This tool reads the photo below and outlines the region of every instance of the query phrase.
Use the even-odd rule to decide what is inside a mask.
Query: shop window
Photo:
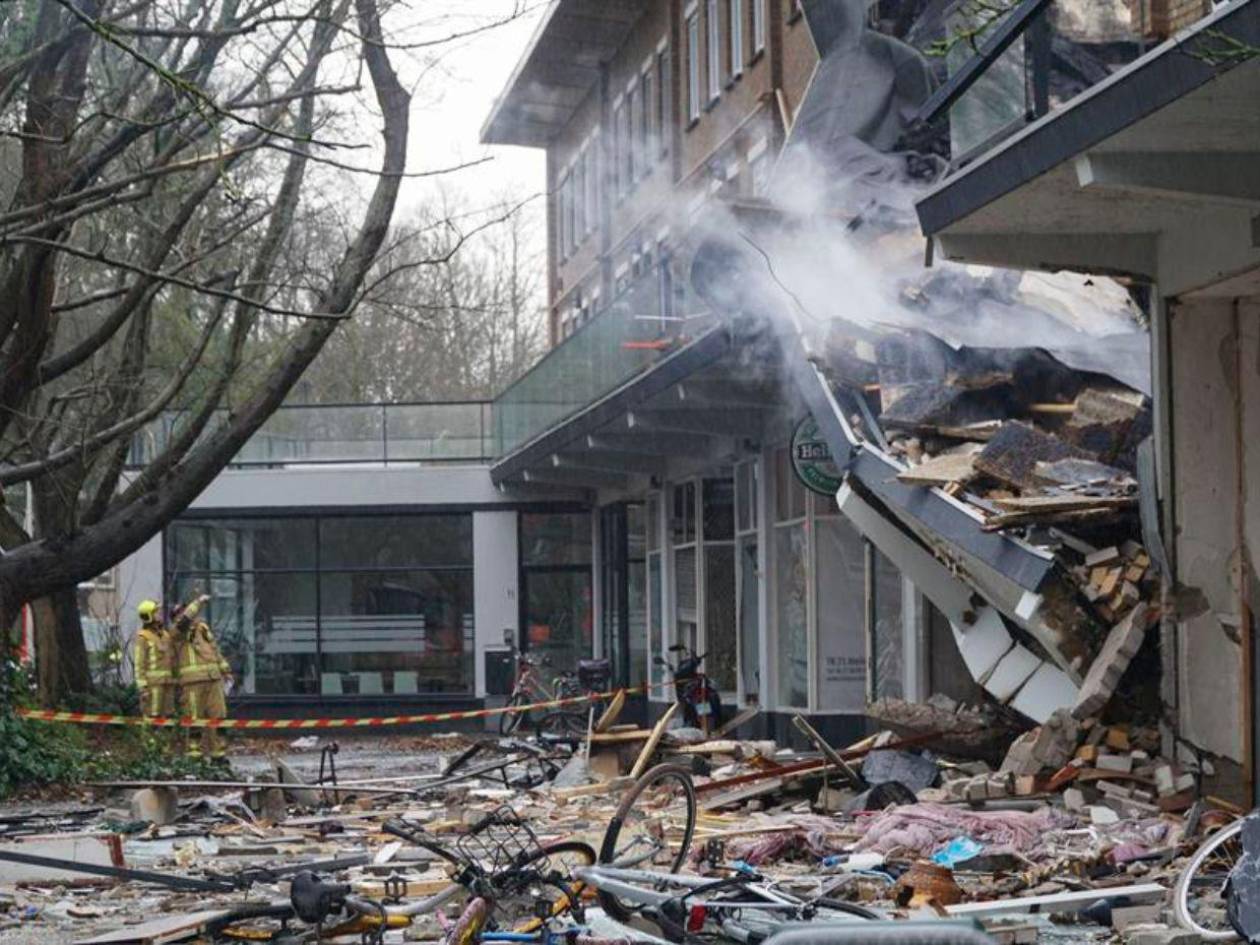
[[[521,549],[521,563],[527,566],[542,565],[590,565],[592,558],[592,529],[590,516],[586,513],[523,513],[520,517]]]
[[[656,661],[656,656],[664,656],[664,585],[662,565],[662,552],[653,550],[648,556],[647,562],[648,626],[648,669],[651,682],[655,685],[664,682],[664,670]],[[653,696],[661,696],[660,690],[653,690]]]
[[[902,698],[904,693],[903,581],[901,573],[889,559],[873,547],[872,564],[874,574],[870,585],[874,598],[869,611],[874,622],[873,690],[876,698]]]
[[[706,542],[704,551],[705,633],[706,669],[720,690],[734,693],[737,688],[736,676],[738,661],[736,578],[735,573],[735,549],[732,543],[710,544]]]
[[[673,486],[672,492],[671,521],[671,538],[674,545],[692,542],[696,539],[696,484],[690,481]]]
[[[520,515],[521,579],[523,648],[549,658],[555,671],[576,669],[578,660],[591,656],[593,645],[592,582],[592,528],[589,512],[571,513],[528,513]]]
[[[462,565],[471,565],[473,561],[472,518],[467,514],[401,517],[389,519],[389,527],[381,528],[382,520],[353,517],[322,519],[320,523],[320,563],[323,568],[356,568]]]
[[[809,697],[808,673],[809,669],[808,534],[804,523],[775,527],[775,601],[777,636],[776,640],[778,701],[783,707],[807,709]]]
[[[170,604],[204,593],[211,597],[205,612],[246,695],[404,696],[430,692],[469,693],[473,685],[473,624],[472,515],[425,515],[185,520],[167,530],[166,579]]]
[[[740,539],[738,543],[738,578],[740,671],[743,695],[746,702],[756,702],[760,689],[760,590],[758,558],[758,542],[754,534]]]
[[[776,474],[775,479],[775,495],[776,521],[783,522],[802,518],[806,515],[807,490],[797,477],[792,467],[789,448],[782,448],[775,451]]]
[[[646,513],[644,504],[636,503],[627,506],[627,587],[629,626],[629,670],[628,681],[631,686],[643,685],[647,678],[647,664],[649,659],[647,617]]]
[[[735,485],[731,477],[705,479],[703,483],[703,536],[705,541],[724,541],[734,538],[734,525]]]
[[[817,600],[817,652],[815,661],[817,709],[861,713],[866,703],[866,551],[861,535],[845,520],[840,518],[819,518],[814,522],[817,547],[815,575]]]

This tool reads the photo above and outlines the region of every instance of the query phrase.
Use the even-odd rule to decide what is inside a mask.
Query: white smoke
[[[768,198],[777,222],[767,226],[764,216],[728,209],[713,213],[701,228],[704,236],[727,244],[761,272],[748,274],[752,280],[778,285],[778,297],[764,309],[791,316],[816,337],[835,332],[837,319],[860,331],[925,330],[954,346],[1042,347],[1073,368],[1101,372],[1149,394],[1149,338],[1142,313],[1123,286],[1111,279],[1066,272],[1052,273],[1006,270],[936,260],[930,269],[925,264],[925,242],[914,214],[914,203],[927,189],[906,174],[906,156],[881,154],[853,139],[847,154],[818,156],[795,144],[783,153]],[[747,286],[741,281],[726,301],[737,308],[747,302]]]

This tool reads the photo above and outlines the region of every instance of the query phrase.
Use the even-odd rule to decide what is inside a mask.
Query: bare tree
[[[41,694],[50,701],[90,686],[74,590],[147,542],[193,501],[278,406],[358,304],[390,226],[406,163],[410,95],[395,73],[383,22],[391,0],[13,0],[0,4],[0,199],[8,203],[0,212],[0,487],[28,482],[35,510],[33,531],[0,504],[0,628],[9,628],[25,603],[34,611]],[[136,431],[175,405],[182,419],[171,437],[137,474],[125,470]],[[370,188],[358,199],[343,199],[331,176],[363,180]]]
[[[525,371],[545,347],[545,304],[540,241],[537,237],[541,202],[506,198],[480,207],[454,192],[444,191],[439,200],[396,228],[387,247],[383,249],[356,318],[334,337],[300,384],[299,394],[307,403],[477,399],[493,397]]]

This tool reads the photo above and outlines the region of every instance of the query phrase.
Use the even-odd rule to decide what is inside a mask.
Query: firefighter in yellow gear
[[[141,622],[134,644],[134,677],[141,696],[142,714],[151,717],[172,715],[175,709],[175,647],[172,631],[162,622],[159,603],[153,600],[144,600],[138,606],[137,612]]]
[[[221,719],[227,716],[225,685],[232,677],[229,667],[207,623],[195,620],[200,608],[210,598],[204,594],[182,609],[176,620],[176,634],[178,642],[177,680],[180,692],[180,708],[183,716],[196,719]],[[202,728],[199,735],[193,730],[188,731],[187,755],[194,758],[209,756],[212,760],[221,761],[226,758],[226,746],[222,734],[216,728]]]

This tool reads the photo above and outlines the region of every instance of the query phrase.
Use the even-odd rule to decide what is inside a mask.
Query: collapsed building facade
[[[871,713],[893,722],[930,697],[949,725],[961,703],[996,731],[1044,721],[1057,709],[1138,714],[1215,760],[1226,789],[1241,792],[1251,778],[1241,657],[1250,640],[1225,563],[1241,571],[1229,505],[1186,511],[1219,495],[1177,475],[1168,459],[1201,436],[1233,430],[1184,413],[1179,437],[1169,382],[1169,308],[1151,284],[1161,273],[1125,262],[1154,256],[1150,233],[1054,232],[1024,239],[1019,227],[1036,225],[1016,194],[1041,179],[1030,141],[1072,117],[1179,48],[1160,40],[1208,12],[1187,6],[1179,24],[1157,0],[1097,3],[1025,1],[1003,18],[977,24],[968,3],[752,0],[554,1],[483,130],[485,142],[547,149],[552,352],[487,407],[492,434],[483,462],[428,468],[295,470],[283,462],[225,473],[185,518],[130,565],[129,587],[160,579],[173,595],[199,581],[226,588],[217,619],[241,624],[247,660],[310,676],[314,688],[242,695],[237,712],[354,700],[363,711],[447,695],[473,705],[502,694],[503,635],[564,665],[591,653],[610,657],[618,684],[650,687],[640,708],[657,716],[672,698],[661,659],[678,643],[702,652],[727,704],[760,706],[760,733],[787,739],[797,712],[836,740],[863,733]],[[311,571],[314,604],[287,598],[268,607],[212,560],[223,543],[254,565],[270,552],[276,571]],[[264,534],[280,508],[315,522],[316,563],[309,569]],[[1191,63],[1205,91],[1255,81],[1254,63]],[[358,542],[385,565],[369,567],[336,549],[338,519],[374,515]],[[1049,276],[925,261],[914,204],[938,255],[987,266],[1092,272]],[[1249,36],[1260,6],[1237,0],[1207,22]],[[1113,190],[1092,181],[1051,219],[1066,221],[1091,197],[1122,218]],[[368,604],[350,620],[323,603],[340,583]],[[387,662],[340,665],[367,632]],[[423,566],[459,588],[443,597],[406,577]],[[1212,654],[1200,655],[1193,628],[1220,619]],[[1229,246],[1221,272],[1242,273],[1254,248]],[[1244,495],[1245,465],[1208,462]],[[427,652],[400,683],[398,646]],[[1202,393],[1202,408],[1228,404],[1226,380]],[[379,541],[406,515],[416,526],[405,541]],[[189,564],[188,536],[204,537],[206,565]],[[442,561],[411,560],[437,534]],[[982,168],[1003,162],[1000,188]],[[1238,522],[1257,513],[1240,498]],[[429,640],[440,623],[453,641]]]

